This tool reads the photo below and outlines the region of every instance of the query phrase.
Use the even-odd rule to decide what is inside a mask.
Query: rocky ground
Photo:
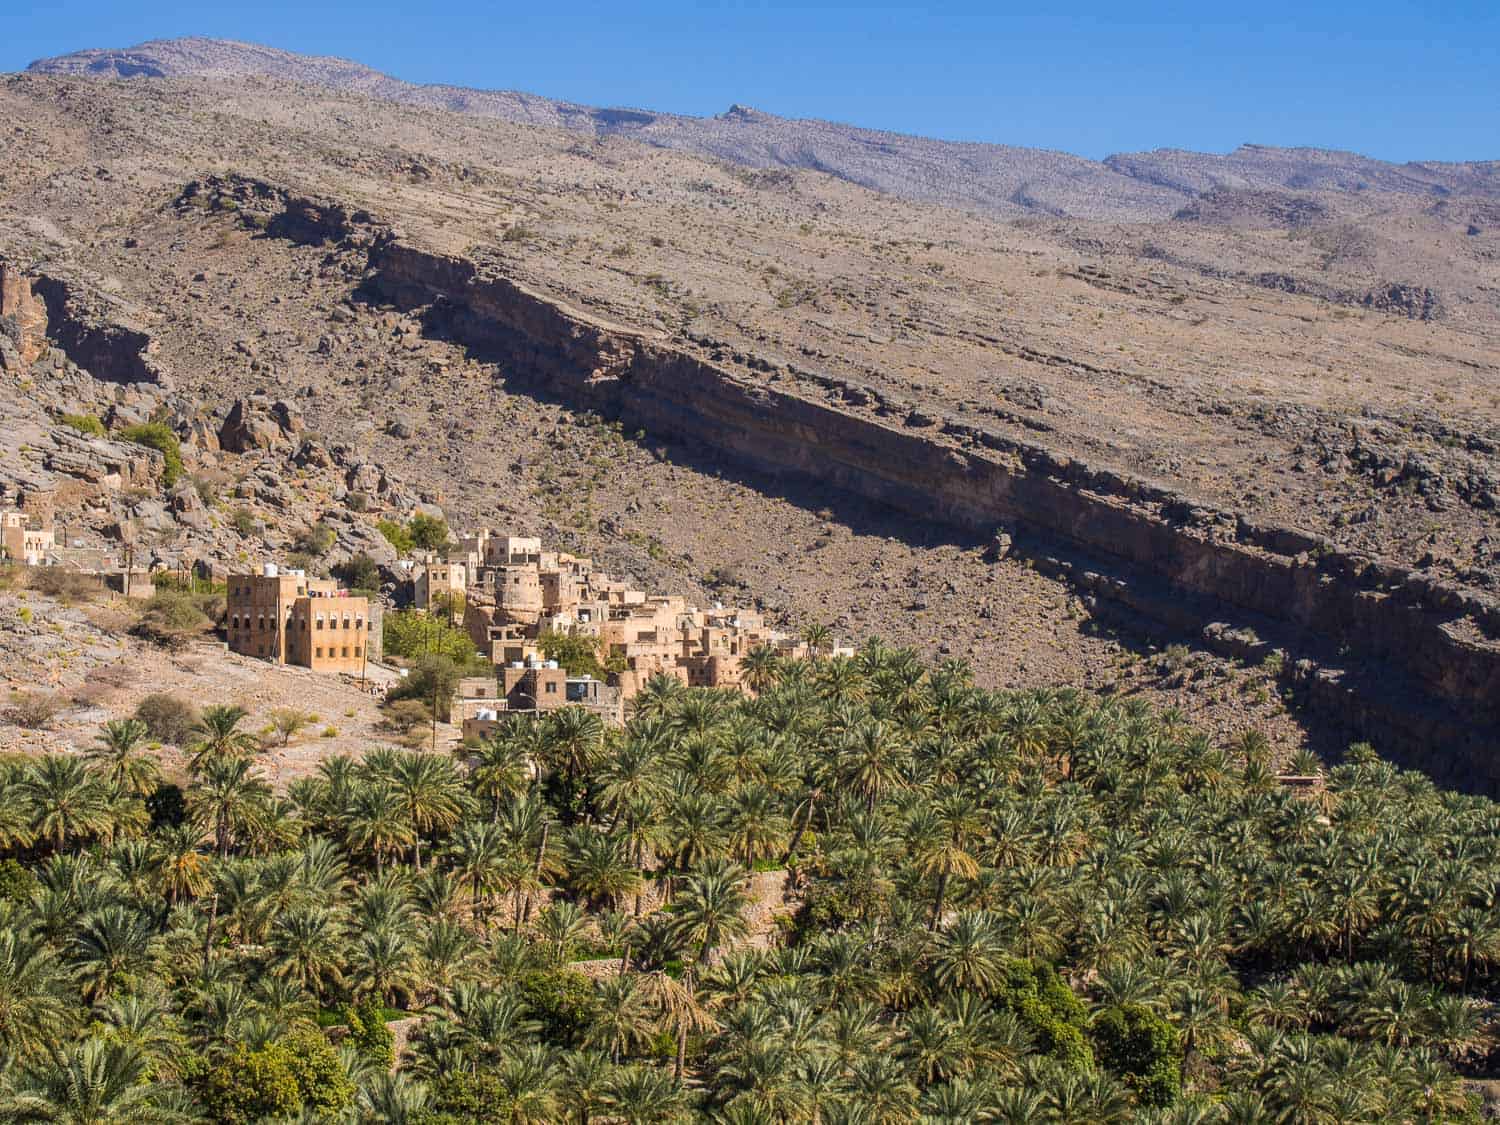
[[[20,588],[0,592],[0,747],[7,751],[81,753],[92,747],[105,720],[132,716],[141,699],[156,692],[177,696],[199,707],[217,703],[240,705],[248,712],[241,728],[263,736],[264,748],[257,758],[267,779],[279,788],[314,771],[321,759],[338,754],[360,755],[375,746],[396,744],[392,733],[381,726],[378,695],[393,673],[375,665],[365,687],[348,677],[315,675],[304,669],[277,666],[229,653],[222,643],[202,640],[181,651],[167,651],[126,633],[138,610],[116,596],[62,601]],[[296,709],[312,717],[286,746],[269,728],[274,711]],[[19,707],[33,694],[48,694],[56,699],[57,712],[40,725],[24,722]],[[168,775],[182,781],[185,762],[181,746],[166,745],[158,755]],[[455,742],[455,729],[439,723],[438,746],[445,750]]]

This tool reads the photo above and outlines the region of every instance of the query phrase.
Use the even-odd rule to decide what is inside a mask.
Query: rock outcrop
[[[304,428],[300,414],[295,406],[283,400],[272,401],[267,395],[253,395],[236,400],[230,409],[217,435],[219,447],[232,453],[247,453],[252,451],[278,449],[289,445]]]

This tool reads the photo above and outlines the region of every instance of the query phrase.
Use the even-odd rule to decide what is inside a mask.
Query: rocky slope
[[[350,60],[300,55],[254,44],[192,37],[153,41],[122,49],[88,49],[32,63],[31,73],[112,78],[197,78],[228,80],[262,77],[325,87],[408,104],[631,140],[717,158],[753,168],[815,170],[909,200],[963,207],[998,216],[1034,214],[1125,220],[1167,217],[1195,195],[1218,186],[1268,186],[1345,193],[1373,191],[1431,197],[1472,194],[1500,198],[1500,164],[1391,164],[1346,153],[1246,145],[1224,156],[1167,150],[1109,157],[1102,163],[1058,152],[1001,145],[947,142],[821,121],[783,118],[738,105],[715,117],[701,118],[636,109],[594,107],[517,92],[407,83]]]

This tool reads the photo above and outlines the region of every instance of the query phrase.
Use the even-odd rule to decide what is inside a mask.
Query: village
[[[541,538],[485,530],[451,537],[439,550],[415,549],[388,568],[382,590],[353,590],[338,579],[310,574],[305,567],[268,561],[227,570],[200,565],[187,572],[223,595],[222,635],[227,652],[285,667],[354,680],[375,695],[400,682],[410,661],[385,652],[382,629],[388,612],[425,615],[465,634],[491,672],[459,677],[452,698],[436,701],[431,713],[443,716],[466,743],[481,741],[509,716],[579,706],[611,725],[623,725],[631,702],[653,677],[665,676],[687,686],[750,691],[746,660],[759,649],[790,659],[809,655],[808,640],[771,627],[758,609],[720,605],[698,606],[681,594],[649,592],[597,569],[590,558],[546,548]],[[32,569],[66,574],[129,598],[142,599],[182,576],[133,565],[128,545],[94,545],[56,524],[47,509],[0,508],[0,559]],[[571,667],[548,648],[559,644],[589,655],[588,668]],[[853,654],[851,648],[814,638],[822,655]]]
[[[446,712],[468,742],[483,739],[508,715],[580,706],[611,725],[623,725],[629,703],[654,676],[667,676],[687,686],[746,690],[745,662],[750,653],[763,648],[792,659],[808,654],[806,640],[769,627],[760,611],[719,605],[701,608],[680,595],[649,593],[595,569],[590,559],[544,548],[541,539],[486,531],[460,537],[451,547],[402,561],[395,602],[457,622],[493,669],[493,675],[463,677]],[[382,659],[380,601],[342,589],[337,582],[268,563],[258,573],[230,574],[226,603],[226,632],[230,651],[319,672],[364,677],[371,662]],[[547,638],[581,638],[607,671],[605,677],[570,669],[546,652]],[[853,651],[830,644],[829,653]]]

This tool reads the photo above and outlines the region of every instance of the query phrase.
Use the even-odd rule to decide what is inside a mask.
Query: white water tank
[[[262,567],[262,577],[274,578],[278,576],[278,568],[276,563],[265,563]]]

